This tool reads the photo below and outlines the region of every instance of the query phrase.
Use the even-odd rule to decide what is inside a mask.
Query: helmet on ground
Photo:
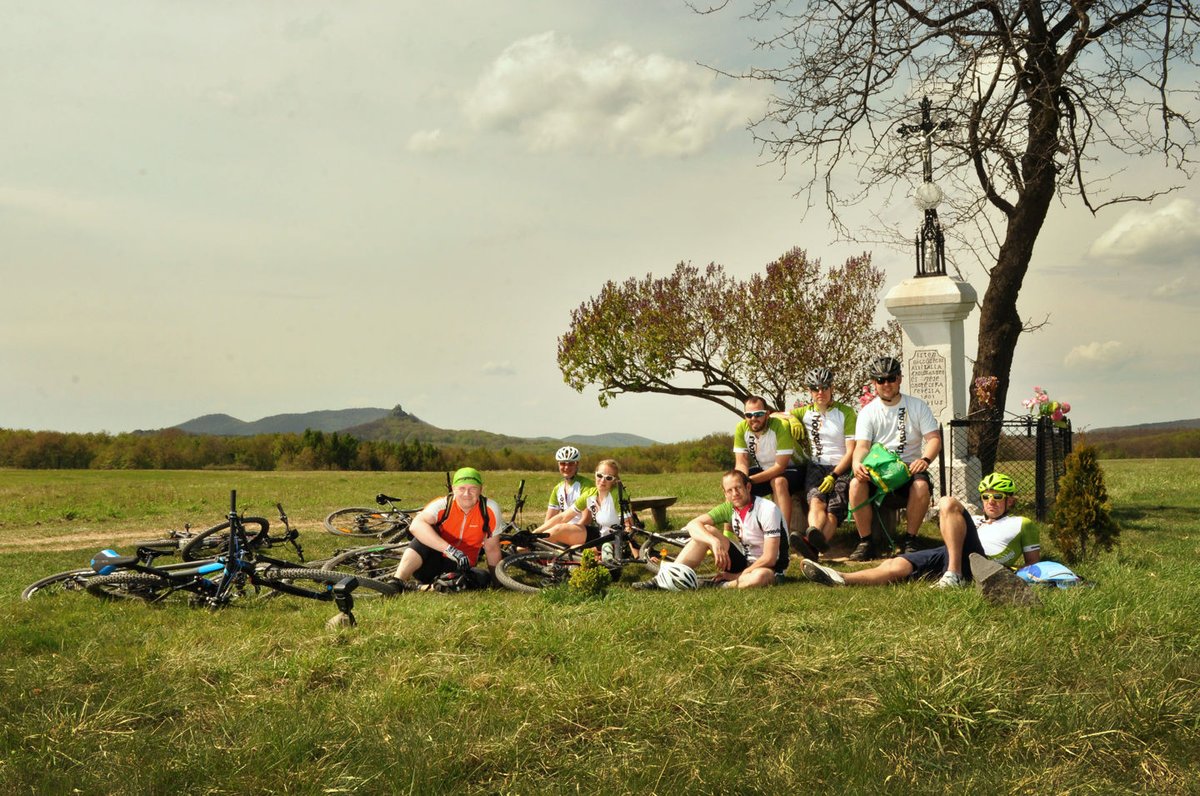
[[[580,451],[576,448],[568,445],[558,449],[555,456],[557,462],[578,462],[581,457]]]
[[[819,387],[824,388],[832,385],[834,375],[832,369],[825,367],[816,367],[808,371],[805,375],[805,384],[811,389]]]
[[[869,367],[869,377],[873,379],[879,379],[901,375],[901,363],[896,358],[889,356],[879,356],[872,360]]]
[[[697,589],[699,584],[695,571],[690,566],[670,561],[661,562],[655,581],[659,587],[668,590],[682,590]]]
[[[983,493],[989,491],[996,491],[1009,495],[1013,495],[1017,490],[1015,482],[1008,475],[998,472],[993,472],[982,479],[978,486],[978,492]]]

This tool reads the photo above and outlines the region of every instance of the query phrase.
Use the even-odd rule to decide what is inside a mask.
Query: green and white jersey
[[[980,541],[988,558],[1011,567],[1024,567],[1023,553],[1040,550],[1040,537],[1036,526],[1026,517],[1007,515],[991,522],[985,516],[972,516]]]
[[[793,456],[795,446],[789,423],[778,417],[770,417],[761,436],[757,436],[751,431],[747,420],[743,420],[734,428],[733,453],[749,453],[750,464],[766,469],[775,465],[777,455]]]
[[[584,487],[574,503],[574,508],[582,513],[585,509],[591,512],[593,522],[603,530],[615,529],[621,522],[620,514],[616,499],[615,491],[610,493],[602,499],[595,485]]]
[[[718,529],[723,523],[730,523],[733,532],[741,543],[747,559],[752,562],[762,555],[765,539],[770,538],[782,538],[784,531],[782,515],[775,503],[765,498],[755,497],[753,503],[743,511],[736,510],[729,500],[706,513]]]
[[[824,413],[813,403],[790,411],[790,415],[804,431],[803,439],[807,442],[809,459],[816,463],[829,466],[837,465],[845,455],[848,448],[847,443],[853,441],[855,433],[857,415],[852,408],[842,403],[833,401]]]
[[[564,511],[572,507],[585,487],[585,483],[577,476],[569,481],[560,481],[551,492],[547,508]],[[572,522],[577,524],[580,520],[581,516],[577,516]]]

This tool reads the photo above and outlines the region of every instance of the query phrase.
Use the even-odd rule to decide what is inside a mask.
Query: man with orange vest
[[[431,501],[412,521],[411,529],[414,539],[404,553],[395,572],[395,577],[410,588],[414,580],[423,585],[431,584],[442,575],[467,574],[476,564],[482,551],[485,555],[489,571],[494,569],[501,557],[499,539],[494,535],[502,522],[502,510],[495,501],[482,496],[482,476],[476,468],[464,467],[454,473],[451,494]],[[480,577],[470,578],[474,585],[486,585],[487,573],[477,573]]]

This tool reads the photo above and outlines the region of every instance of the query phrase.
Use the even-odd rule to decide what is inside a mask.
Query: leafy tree
[[[954,211],[975,242],[990,279],[981,306],[978,349],[972,377],[998,376],[998,405],[1004,406],[1018,336],[1028,328],[1018,313],[1017,298],[1053,199],[1079,199],[1092,212],[1116,202],[1151,199],[1162,191],[1131,196],[1106,194],[1108,179],[1132,157],[1155,155],[1187,177],[1196,142],[1194,88],[1199,20],[1191,0],[848,0],[839,3],[754,0],[745,15],[770,31],[758,41],[764,64],[737,76],[767,82],[776,90],[763,116],[752,125],[756,139],[785,168],[797,166],[810,204],[820,196],[842,234],[852,238],[839,213],[877,190],[888,193],[920,173],[921,146],[892,146],[883,140],[915,109],[914,97],[930,95],[950,130],[939,136],[939,171],[962,189]],[[726,0],[708,14],[738,3]],[[971,412],[985,408],[972,396]]]
[[[865,254],[825,270],[801,249],[793,249],[744,282],[728,275],[720,265],[712,264],[703,269],[681,262],[670,276],[606,282],[599,295],[572,311],[569,330],[558,340],[558,363],[567,383],[581,393],[590,384],[598,385],[601,406],[622,393],[654,393],[692,396],[711,401],[739,415],[746,397],[761,393],[775,409],[786,408],[788,396],[804,388],[804,371],[817,365],[832,367],[837,375],[835,391],[844,401],[854,396],[865,379],[867,362],[872,355],[899,350],[898,326],[876,327],[873,320],[884,275]]]

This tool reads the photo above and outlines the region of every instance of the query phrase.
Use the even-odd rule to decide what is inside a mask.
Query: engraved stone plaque
[[[924,400],[930,407],[935,417],[939,418],[948,405],[948,372],[946,358],[935,349],[919,349],[914,352],[907,365],[904,381],[905,391]]]

